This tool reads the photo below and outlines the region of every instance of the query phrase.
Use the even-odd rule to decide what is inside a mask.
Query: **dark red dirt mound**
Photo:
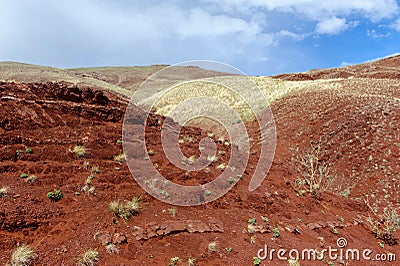
[[[319,70],[313,70],[301,73],[285,74],[277,75],[273,77],[286,80],[296,81],[307,80],[327,79],[346,78],[363,78],[386,79],[400,79],[400,55],[395,56],[379,60],[373,62],[349,66],[348,67],[327,69]]]
[[[380,247],[373,233],[366,226],[362,218],[373,214],[363,199],[372,193],[376,196],[369,203],[373,209],[375,202],[396,204],[399,178],[398,161],[399,157],[398,103],[388,98],[364,98],[339,92],[308,92],[292,95],[272,105],[277,127],[277,149],[271,170],[260,188],[252,192],[247,191],[249,182],[258,160],[259,146],[253,144],[251,157],[242,180],[223,197],[211,203],[195,207],[175,207],[161,202],[146,194],[134,180],[125,164],[114,162],[113,156],[122,152],[122,146],[116,141],[121,139],[122,119],[127,103],[108,93],[89,88],[77,88],[64,83],[24,84],[0,83],[1,106],[0,112],[1,134],[0,186],[9,186],[9,195],[0,199],[0,265],[9,261],[12,249],[20,243],[29,243],[38,253],[33,265],[75,265],[77,256],[88,248],[99,249],[99,265],[167,265],[172,257],[180,257],[179,265],[187,265],[188,258],[196,258],[197,265],[252,265],[253,259],[265,244],[271,249],[337,248],[336,241],[339,237],[346,237],[349,248],[370,248],[376,253],[398,252],[398,245]],[[296,159],[296,148],[300,155],[309,148],[311,140],[321,143],[321,158],[338,177],[331,187],[346,184],[337,191],[300,195],[295,180],[302,177]],[[186,184],[195,184],[210,180],[221,171],[215,168],[228,160],[229,156],[222,156],[210,166],[207,173],[186,174],[167,163],[160,147],[160,125],[157,121],[164,118],[150,115],[147,144],[154,152],[150,159],[158,164],[168,179]],[[135,196],[142,196],[142,210],[126,222],[114,216],[107,208],[111,200],[130,200]],[[184,134],[193,138],[193,143],[181,144],[184,154],[198,154],[196,142],[207,133],[197,128],[184,128]],[[99,166],[101,172],[93,174],[91,184],[95,189],[91,196],[82,191],[90,172],[90,166]],[[84,145],[88,149],[84,157],[78,158],[68,151],[78,144]],[[63,198],[55,203],[46,198],[46,193],[57,189],[62,192]],[[275,253],[273,261],[266,260],[260,265],[287,265],[287,260],[279,261]],[[300,261],[301,265],[326,265],[330,260],[326,257],[321,261]],[[104,246],[112,242],[119,250],[119,254],[108,254]],[[257,144],[258,128],[252,122],[247,127]],[[27,183],[22,173],[39,177],[34,184]],[[230,150],[222,143],[217,143],[218,149],[228,154]],[[338,194],[351,185],[351,190],[347,198]],[[365,261],[351,261],[348,265],[367,265]],[[394,191],[389,198],[382,194],[383,189]],[[218,243],[215,252],[208,248],[211,242]],[[257,219],[252,227],[247,221],[251,218]]]

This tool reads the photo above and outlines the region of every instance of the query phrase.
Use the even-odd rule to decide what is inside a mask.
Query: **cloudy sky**
[[[70,0],[66,1],[40,0],[0,0],[0,61],[15,61],[59,67],[109,66],[124,65],[175,64],[184,61],[199,59],[220,61],[235,66],[247,74],[258,75],[266,75],[345,65],[351,63],[358,63],[400,52],[400,2],[393,0],[337,0],[333,1],[307,0],[179,0],[164,1],[148,0]]]

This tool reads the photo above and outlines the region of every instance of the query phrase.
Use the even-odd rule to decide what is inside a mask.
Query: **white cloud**
[[[252,10],[255,11],[261,9],[269,11],[278,11],[284,13],[294,14],[299,18],[304,18],[309,21],[317,23],[315,28],[317,33],[332,34],[337,34],[347,29],[351,26],[355,27],[359,23],[350,21],[355,16],[368,19],[374,23],[384,19],[392,18],[399,10],[399,6],[396,0],[346,0],[326,1],[304,0],[203,0],[203,2],[212,3],[228,10],[235,10],[238,12],[248,13]],[[400,20],[394,27],[400,29]]]
[[[280,31],[275,33],[274,35],[278,37],[285,37],[290,38],[297,41],[300,41],[307,37],[309,34],[306,33],[302,34],[295,33],[287,30],[282,30]]]
[[[227,6],[234,7],[238,10],[247,10],[253,8],[265,7],[269,10],[278,10],[284,12],[296,13],[301,14],[310,19],[317,20],[321,20],[327,17],[348,15],[354,13],[358,13],[363,16],[372,20],[377,21],[384,18],[388,18],[397,13],[399,7],[396,0],[347,0],[325,1],[305,0],[203,0],[203,2],[208,2],[219,3],[220,6]]]
[[[395,30],[400,31],[400,16],[392,25],[392,26]]]
[[[181,21],[174,26],[175,31],[183,38],[208,36],[219,36],[227,34],[238,34],[240,33],[253,36],[258,34],[262,31],[259,25],[250,23],[240,18],[231,17],[226,15],[212,15],[199,8],[195,8],[190,10],[187,16]]]
[[[375,39],[379,39],[386,38],[392,35],[391,34],[390,32],[384,33],[377,32],[375,29],[370,29],[372,30],[367,30],[367,35],[372,38]]]
[[[315,29],[316,33],[321,34],[331,34],[329,35],[337,34],[343,31],[349,27],[350,26],[346,23],[346,19],[344,18],[331,17],[331,18],[326,19],[321,21],[317,24]]]
[[[395,0],[346,0],[326,1],[304,0],[185,0],[163,1],[159,0],[139,1],[116,0],[116,1],[77,0],[63,1],[40,0],[34,1],[24,0],[0,1],[2,14],[0,18],[0,60],[10,60],[64,67],[74,67],[96,65],[121,65],[165,63],[171,64],[192,59],[207,59],[221,61],[243,68],[254,73],[273,73],[304,69],[304,65],[320,64],[328,59],[313,58],[313,51],[308,49],[317,47],[318,43],[311,47],[308,37],[323,40],[325,34],[337,34],[356,26],[355,18],[373,29],[375,24],[365,20],[376,21],[384,18],[386,24],[391,23],[389,19],[400,10]],[[400,31],[400,19],[391,26]],[[380,34],[371,30],[369,35]],[[324,49],[323,41],[318,49]]]

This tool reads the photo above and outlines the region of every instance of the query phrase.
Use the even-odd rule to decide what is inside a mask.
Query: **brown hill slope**
[[[11,81],[19,83],[23,82],[28,83],[35,82],[39,82],[43,83],[64,81],[72,83],[79,86],[88,86],[110,90],[122,96],[130,97],[135,90],[149,77],[153,74],[168,66],[166,65],[138,66],[126,67],[100,67],[86,68],[64,69],[12,62],[0,62],[0,81]],[[182,73],[192,73],[191,78],[213,76],[228,76],[232,74],[208,70],[197,67],[191,67],[175,67],[175,75],[167,77],[172,81],[181,80]]]
[[[338,237],[346,237],[349,248],[370,248],[375,253],[398,253],[397,233],[375,237],[373,231],[385,221],[380,215],[385,207],[398,210],[399,173],[399,103],[389,97],[365,97],[340,91],[303,91],[292,94],[274,103],[272,107],[277,125],[278,143],[272,168],[263,184],[253,192],[248,191],[248,183],[258,161],[257,126],[248,123],[248,129],[254,140],[251,156],[244,177],[223,197],[209,204],[195,207],[175,207],[161,202],[146,194],[132,178],[126,165],[114,161],[112,156],[121,153],[123,147],[115,141],[121,138],[121,123],[126,102],[108,93],[91,88],[80,88],[64,83],[30,84],[0,83],[1,156],[0,161],[1,187],[8,187],[8,193],[0,199],[0,264],[8,262],[12,251],[18,244],[26,243],[34,247],[37,255],[33,265],[74,265],[78,256],[88,248],[97,249],[99,253],[99,265],[167,265],[171,258],[178,257],[183,265],[190,258],[196,258],[197,265],[251,265],[258,251],[267,244],[270,249],[336,248]],[[160,145],[158,117],[153,119],[148,128],[148,145],[154,152],[151,158],[169,179],[182,184],[197,184],[211,180],[220,173],[218,165],[228,162],[229,147],[216,139],[218,150],[225,152],[204,171],[187,174],[167,161]],[[311,188],[309,183],[303,181],[309,170],[301,161],[309,153],[311,141],[319,147],[318,161],[327,167],[332,177],[324,176],[323,182]],[[111,213],[107,205],[113,200],[130,200],[135,196],[141,196],[143,203],[140,212],[125,222]],[[182,131],[196,143],[207,134],[200,129],[188,128]],[[78,144],[84,145],[89,151],[80,159],[67,151]],[[46,196],[47,192],[60,189],[64,197],[59,202],[51,202]],[[190,142],[181,144],[186,155],[198,154],[198,147]],[[273,261],[263,261],[268,265],[287,265],[287,260],[279,261],[275,256]],[[38,176],[37,182],[29,184],[22,173]],[[311,265],[326,265],[331,259],[325,257],[321,262],[312,261]],[[100,172],[94,171],[90,182],[86,181],[91,172],[91,166],[99,166]],[[119,253],[108,254],[111,241]],[[364,261],[344,260],[353,265],[365,265]],[[94,187],[94,191],[85,190],[85,182]],[[371,217],[375,228],[368,226],[367,217]],[[255,224],[250,226],[248,221],[255,217]],[[215,250],[208,244],[217,243]],[[300,263],[306,265],[310,262],[305,260]]]
[[[387,79],[400,79],[400,55],[394,56],[371,62],[349,66],[340,68],[324,69],[311,70],[309,71],[300,73],[284,74],[273,76],[276,78],[295,81],[296,80],[313,80],[322,79],[345,78],[364,78]]]

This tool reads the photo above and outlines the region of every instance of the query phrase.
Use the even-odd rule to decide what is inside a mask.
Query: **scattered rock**
[[[112,239],[111,240],[111,235],[107,232],[99,232],[94,235],[94,239],[100,241],[103,246],[105,246],[110,243],[111,243]]]
[[[113,236],[113,243],[116,244],[126,244],[127,242],[127,238],[124,234],[120,233],[115,233]]]

